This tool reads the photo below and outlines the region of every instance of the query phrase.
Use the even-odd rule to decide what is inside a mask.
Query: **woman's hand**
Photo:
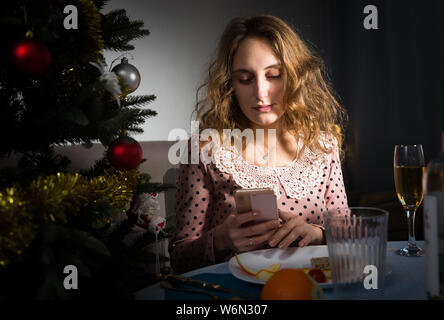
[[[237,252],[249,251],[260,247],[269,240],[270,237],[280,225],[279,220],[274,220],[262,222],[245,226],[246,223],[256,220],[257,212],[247,212],[245,213],[231,213],[222,224],[216,227],[214,233],[214,243],[216,252],[221,253],[230,250]]]
[[[278,244],[279,249],[284,249],[290,246],[291,242],[292,243],[300,237],[299,247],[303,247],[311,243],[314,244],[321,244],[323,236],[321,228],[315,226],[310,224],[306,223],[303,218],[299,216],[292,213],[283,211],[279,211],[279,215],[283,222],[282,226],[279,229],[269,240],[269,244],[272,248]]]

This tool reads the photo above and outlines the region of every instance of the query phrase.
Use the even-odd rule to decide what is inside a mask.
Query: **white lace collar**
[[[318,155],[306,148],[303,154],[299,160],[295,160],[283,167],[264,167],[255,165],[242,159],[241,155],[233,146],[230,151],[226,147],[221,147],[216,150],[213,149],[213,160],[217,168],[221,171],[232,175],[235,182],[244,189],[263,188],[271,188],[279,199],[279,180],[282,185],[287,195],[292,198],[299,200],[306,197],[310,189],[321,184],[323,179],[324,169],[327,165],[330,157],[326,154]],[[327,147],[331,147],[333,144],[325,142]]]

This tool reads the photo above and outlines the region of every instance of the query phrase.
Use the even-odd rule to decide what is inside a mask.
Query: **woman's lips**
[[[259,112],[267,112],[271,110],[272,106],[273,105],[259,105],[256,107],[253,108]]]

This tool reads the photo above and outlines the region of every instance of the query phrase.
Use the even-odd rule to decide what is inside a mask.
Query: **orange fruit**
[[[263,287],[261,293],[261,300],[316,300],[324,298],[322,289],[316,281],[315,281],[301,269],[284,269],[277,272],[270,277]]]

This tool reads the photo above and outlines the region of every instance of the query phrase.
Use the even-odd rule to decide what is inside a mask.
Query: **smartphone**
[[[275,193],[270,189],[237,189],[234,194],[237,211],[239,213],[254,211],[258,212],[258,215],[256,221],[264,221],[276,219],[279,219],[277,204],[277,199]]]

